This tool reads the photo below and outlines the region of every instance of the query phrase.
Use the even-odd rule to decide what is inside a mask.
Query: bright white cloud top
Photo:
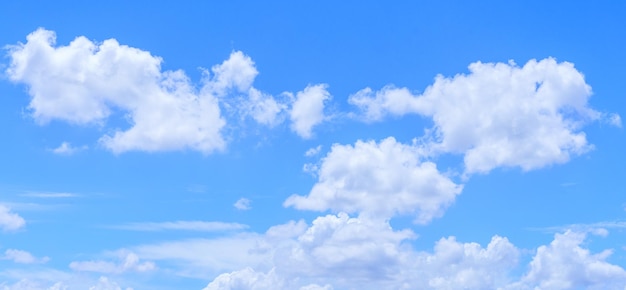
[[[422,95],[414,95],[406,88],[386,87],[376,93],[369,88],[363,89],[350,97],[349,102],[359,107],[364,113],[363,118],[367,121],[379,121],[387,114],[399,116],[411,113],[432,117],[435,125],[429,137],[434,139],[433,148],[436,152],[463,153],[467,173],[485,173],[497,167],[520,167],[524,170],[536,169],[555,163],[563,163],[569,160],[571,155],[579,155],[591,149],[584,132],[579,131],[581,126],[587,122],[599,119],[602,115],[588,106],[588,99],[591,95],[591,89],[580,72],[569,62],[558,63],[555,59],[549,58],[540,61],[532,60],[520,68],[513,63],[474,63],[469,66],[470,74],[460,74],[450,78],[437,76],[434,83],[426,89]]]
[[[278,122],[278,115],[286,106],[251,86],[258,73],[251,58],[236,50],[222,64],[213,66],[211,72],[207,71],[200,89],[195,88],[183,71],[161,71],[162,59],[142,50],[120,44],[113,38],[97,44],[84,37],[79,37],[66,46],[55,47],[57,37],[53,31],[39,29],[27,36],[27,42],[9,47],[11,64],[6,73],[12,81],[27,84],[32,98],[29,107],[36,122],[44,124],[56,119],[82,125],[95,123],[102,125],[117,111],[129,114],[131,127],[127,130],[116,130],[113,134],[103,135],[99,142],[113,152],[118,153],[134,150],[149,151],[162,151],[191,149],[206,153],[224,149],[226,145],[222,133],[225,122],[218,104],[219,99],[235,94],[248,94],[248,98],[235,106],[240,106],[241,114],[250,116],[259,123],[271,126]],[[293,130],[304,138],[311,138],[312,127],[323,121],[323,102],[330,97],[324,85],[314,85],[297,93],[290,114]],[[68,153],[75,151],[64,142],[55,152]]]
[[[530,5],[490,3],[489,10],[476,4],[401,4],[375,7],[367,0],[356,7],[282,4],[280,10],[271,3],[240,5],[202,3],[184,9],[159,3],[129,12],[102,7],[96,10],[120,20],[119,26],[81,6],[58,5],[107,24],[70,17],[56,6],[40,16],[27,4],[1,4],[0,17],[30,10],[34,23],[13,17],[11,29],[0,26],[5,58],[0,63],[4,77],[0,84],[0,127],[7,137],[0,150],[0,289],[202,289],[206,290],[491,289],[626,289],[623,179],[626,142],[620,117],[626,113],[617,67],[626,66],[626,60],[616,57],[626,46],[616,41],[624,32],[599,33],[599,27],[624,27],[623,7],[574,9],[536,2],[548,12],[566,10],[557,23]],[[580,27],[574,19],[590,19],[589,27]],[[74,28],[54,22],[65,18]],[[476,19],[487,10],[493,17]],[[602,11],[602,19],[586,11]]]
[[[327,156],[322,159],[322,163],[317,173],[319,180],[313,187],[309,195],[305,197],[296,195],[289,197],[284,204],[295,208],[321,211],[328,210],[341,211],[379,218],[388,219],[398,214],[413,214],[417,223],[427,223],[434,217],[441,216],[445,208],[454,201],[456,195],[461,192],[462,186],[456,184],[438,171],[434,163],[420,161],[420,149],[412,146],[400,144],[394,138],[387,138],[379,143],[358,141],[354,146],[335,144]]]

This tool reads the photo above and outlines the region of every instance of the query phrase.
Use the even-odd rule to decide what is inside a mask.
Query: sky
[[[0,143],[0,289],[277,289],[324,290],[383,289],[626,289],[626,197],[624,189],[626,90],[622,84],[626,57],[626,3],[617,1],[399,1],[392,4],[374,1],[99,1],[5,1],[0,2],[0,131],[5,135]]]

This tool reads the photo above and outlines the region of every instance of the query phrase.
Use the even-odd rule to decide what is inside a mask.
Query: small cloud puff
[[[308,157],[312,157],[320,153],[322,146],[320,145],[316,146],[318,147],[314,147],[309,149],[305,152],[305,156]]]
[[[233,205],[236,209],[241,210],[250,210],[251,208],[251,200],[250,200],[246,198],[240,198],[240,199],[236,201]]]
[[[83,150],[85,150],[89,147],[87,146],[76,147],[72,146],[69,142],[62,142],[59,146],[53,149],[50,149],[51,152],[58,155],[72,155],[77,152]]]
[[[15,213],[11,212],[10,208],[1,204],[0,205],[0,229],[7,231],[13,231],[21,228],[25,225],[25,221],[22,217]]]

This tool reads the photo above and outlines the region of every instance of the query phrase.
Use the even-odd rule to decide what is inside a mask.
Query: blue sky
[[[623,289],[626,285],[626,203],[623,186],[626,141],[621,117],[626,116],[622,68],[626,66],[625,4],[614,2],[483,1],[479,3],[456,1],[381,3],[370,1],[298,1],[293,3],[234,1],[127,2],[5,1],[0,6],[0,72],[0,129],[5,135],[0,147],[0,289],[607,289]]]

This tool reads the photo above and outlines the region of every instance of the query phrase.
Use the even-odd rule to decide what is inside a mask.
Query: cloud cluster
[[[385,222],[350,217],[344,213],[316,218],[310,226],[297,221],[271,228],[263,235],[257,236],[256,248],[225,247],[231,252],[252,251],[269,253],[272,263],[248,260],[240,261],[241,268],[218,275],[205,289],[217,290],[246,289],[502,289],[622,289],[626,283],[626,270],[605,261],[612,251],[606,250],[596,254],[581,246],[586,237],[586,233],[569,231],[555,236],[549,245],[538,246],[529,265],[519,265],[520,257],[525,250],[519,249],[504,237],[494,236],[486,246],[471,242],[459,242],[454,236],[443,238],[436,242],[432,251],[419,251],[412,248],[408,242],[417,236],[410,230],[395,231]],[[521,277],[517,273],[521,270],[528,269]]]
[[[283,206],[330,213],[316,218],[309,224],[301,220],[271,227],[265,233],[237,232],[214,238],[191,239],[142,245],[113,253],[114,260],[73,261],[69,266],[74,271],[113,274],[158,270],[154,261],[184,265],[172,271],[181,276],[215,277],[204,290],[251,289],[555,289],[622,289],[626,282],[626,270],[607,261],[611,250],[594,254],[583,246],[587,233],[571,231],[556,234],[551,244],[537,247],[524,275],[515,275],[523,250],[516,247],[507,238],[495,235],[487,245],[459,241],[451,235],[436,242],[432,251],[415,250],[411,242],[419,236],[411,229],[394,229],[389,222],[398,215],[411,216],[417,224],[425,224],[442,215],[464,188],[437,168],[436,157],[445,154],[461,154],[464,159],[465,174],[486,173],[498,167],[515,167],[527,171],[565,162],[592,149],[581,127],[588,122],[603,119],[616,126],[622,126],[619,115],[598,113],[587,104],[592,90],[574,64],[548,59],[530,61],[521,67],[513,63],[472,63],[468,73],[449,77],[439,76],[420,95],[408,89],[387,86],[378,91],[366,88],[349,97],[349,102],[360,110],[360,118],[367,122],[381,121],[388,116],[415,114],[432,119],[434,126],[417,142],[404,144],[391,137],[378,141],[357,141],[353,144],[334,144],[318,163],[304,165],[317,179],[308,194],[289,196]],[[227,147],[222,130],[235,118],[246,119],[271,128],[288,121],[290,129],[302,138],[313,138],[313,129],[329,119],[324,109],[332,97],[326,84],[313,84],[296,93],[284,92],[281,99],[253,87],[258,72],[252,59],[239,51],[232,52],[228,59],[206,71],[200,85],[196,87],[182,71],[161,71],[161,59],[145,51],[123,45],[112,39],[97,43],[80,36],[66,46],[55,47],[54,32],[40,29],[28,35],[26,43],[9,47],[11,64],[6,72],[11,80],[28,86],[32,117],[41,124],[56,120],[82,125],[108,126],[107,122],[115,115],[124,114],[129,125],[126,129],[115,128],[98,140],[104,147],[116,153],[131,151],[195,150],[207,154]],[[148,231],[173,230],[202,231],[245,230],[246,225],[220,222],[179,221],[158,223],[131,223],[117,228]],[[24,227],[24,219],[0,204],[0,228],[8,231]],[[43,262],[27,252],[7,249],[3,258],[20,263]],[[103,277],[93,289],[121,289]],[[242,198],[232,206],[241,210],[250,209],[250,200]],[[55,153],[70,153],[77,148],[63,142]],[[321,145],[307,151],[304,156],[313,157],[321,151]]]
[[[228,59],[206,71],[201,87],[197,88],[182,71],[161,71],[162,59],[142,50],[120,44],[114,38],[96,43],[84,37],[78,37],[68,45],[56,47],[56,36],[53,31],[39,29],[27,36],[27,43],[9,46],[10,67],[5,71],[12,82],[27,84],[31,99],[29,107],[34,119],[41,124],[56,120],[82,125],[94,124],[104,126],[113,115],[124,114],[130,126],[126,129],[111,128],[111,133],[102,136],[98,142],[116,154],[132,150],[149,151],[160,151],[190,149],[208,153],[224,149],[226,144],[221,132],[227,122],[222,113],[221,104],[236,111],[238,115],[251,117],[260,124],[274,126],[282,121],[279,117],[280,112],[289,113],[293,130],[304,138],[310,138],[312,128],[324,120],[324,101],[330,97],[325,85],[312,85],[297,93],[295,99],[285,103],[279,103],[271,95],[261,92],[252,85],[258,73],[251,59],[239,51],[232,52]],[[73,151],[68,142],[55,149],[55,153],[68,153]]]
[[[485,63],[477,62],[470,65],[468,74],[459,74],[453,77],[437,76],[434,83],[421,94],[414,94],[406,88],[385,87],[376,92],[369,88],[363,89],[350,97],[349,102],[361,109],[364,121],[378,121],[389,115],[400,116],[412,113],[432,118],[434,126],[429,135],[434,150],[443,153],[463,153],[466,173],[485,173],[497,167],[518,167],[524,170],[530,170],[568,161],[572,155],[579,155],[592,149],[580,127],[587,122],[601,118],[602,114],[590,108],[587,101],[592,92],[584,77],[571,63],[565,62],[558,63],[554,58],[531,60],[521,68],[513,63]],[[618,124],[619,116],[612,113],[609,123]]]

